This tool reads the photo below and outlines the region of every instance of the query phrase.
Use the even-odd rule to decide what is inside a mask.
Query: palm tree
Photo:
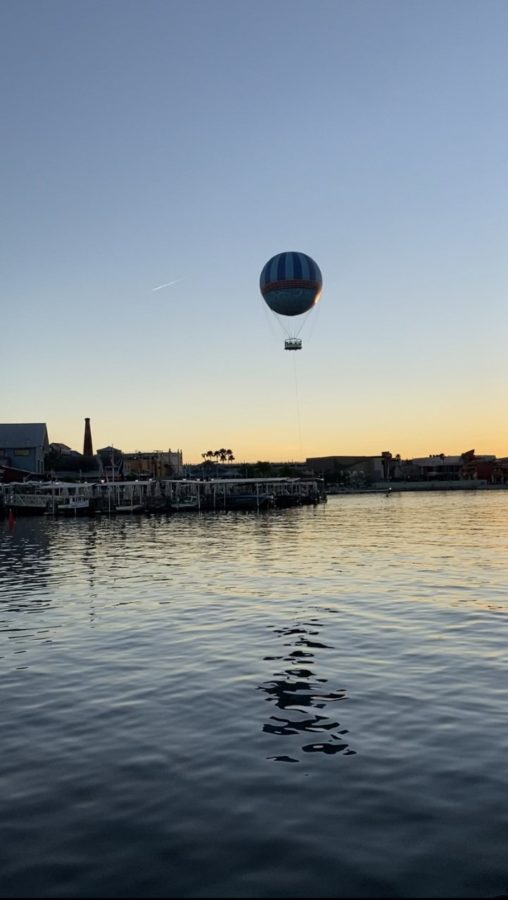
[[[213,450],[208,450],[202,453],[201,455],[204,461],[215,459],[216,465],[219,462],[233,462],[235,458],[231,449],[227,449],[223,447],[219,449]]]
[[[216,454],[216,451],[208,450],[206,451],[201,454],[205,463],[207,462],[211,462],[213,458]]]

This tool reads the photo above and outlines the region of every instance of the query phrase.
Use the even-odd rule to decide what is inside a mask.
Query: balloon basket
[[[289,339],[285,340],[285,350],[302,350],[302,340],[294,338],[295,339]]]

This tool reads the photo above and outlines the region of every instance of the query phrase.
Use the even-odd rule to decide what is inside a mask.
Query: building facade
[[[170,450],[166,452],[162,451],[126,453],[123,454],[123,472],[125,476],[140,478],[169,479],[177,477],[182,473],[183,463],[183,455],[181,450],[175,451]]]
[[[375,456],[338,456],[312,457],[306,459],[306,466],[318,475],[329,481],[340,483],[348,483],[360,480],[369,483],[382,481],[386,476],[386,468],[382,454]]]
[[[49,443],[46,423],[12,423],[10,424],[0,424],[0,466],[24,471],[28,474],[43,475],[45,466],[45,458],[49,451]]]

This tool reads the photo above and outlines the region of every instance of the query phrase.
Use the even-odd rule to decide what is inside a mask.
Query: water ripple
[[[505,849],[508,736],[506,718],[508,595],[508,491],[332,497],[326,505],[267,514],[154,516],[122,521],[18,520],[12,531],[0,521],[0,657],[3,752],[0,756],[0,790],[2,798],[0,896],[81,897],[496,896],[507,892],[508,878]]]

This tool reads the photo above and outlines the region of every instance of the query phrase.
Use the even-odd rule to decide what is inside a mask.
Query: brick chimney
[[[90,418],[85,418],[84,444],[83,449],[83,455],[89,457],[93,456],[93,450],[91,433],[90,424]]]

